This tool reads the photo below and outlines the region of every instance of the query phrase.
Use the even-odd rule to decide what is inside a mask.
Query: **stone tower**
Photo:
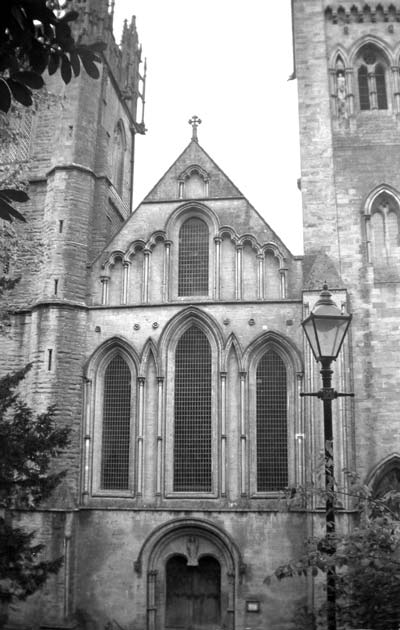
[[[24,384],[26,400],[39,410],[55,404],[59,421],[70,426],[72,430],[67,465],[68,481],[51,502],[50,510],[57,509],[57,516],[39,510],[34,519],[37,530],[51,532],[58,531],[66,549],[64,571],[60,572],[50,590],[48,618],[54,623],[68,617],[73,581],[68,571],[73,559],[74,520],[72,515],[78,500],[83,389],[82,374],[86,344],[88,264],[130,214],[133,183],[135,136],[143,131],[144,78],[141,74],[141,53],[134,18],[130,24],[124,23],[121,45],[116,44],[113,34],[113,13],[106,0],[78,0],[74,4],[80,15],[74,27],[75,39],[86,44],[101,40],[107,44],[100,69],[100,79],[89,78],[82,65],[80,75],[65,86],[58,73],[45,77],[48,96],[40,97],[35,111],[22,111],[14,124],[24,141],[10,159],[29,165],[25,170],[30,201],[21,209],[28,223],[20,229],[21,239],[26,240],[15,271],[23,276],[13,299],[18,310],[10,338],[2,340],[1,369],[7,371],[31,362],[34,366]],[[34,614],[27,609],[25,620]],[[5,162],[11,155],[1,155]],[[46,594],[43,605],[47,611]],[[47,545],[50,539],[43,533]]]
[[[313,291],[326,279],[331,286],[345,288],[348,292],[351,311],[354,315],[351,331],[350,356],[352,360],[355,400],[354,427],[349,427],[349,440],[355,439],[346,463],[377,487],[398,465],[400,426],[398,420],[398,377],[400,366],[399,308],[400,304],[400,249],[399,236],[400,214],[400,174],[397,166],[400,156],[400,108],[399,73],[400,3],[330,2],[326,0],[295,0],[293,4],[296,71],[298,81],[299,97],[305,256],[304,265],[305,300],[312,300]]]

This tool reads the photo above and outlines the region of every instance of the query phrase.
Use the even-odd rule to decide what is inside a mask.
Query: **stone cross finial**
[[[200,118],[198,116],[194,115],[188,122],[192,127],[192,140],[196,141],[197,143],[198,139],[197,134],[197,129],[198,125],[202,122]]]

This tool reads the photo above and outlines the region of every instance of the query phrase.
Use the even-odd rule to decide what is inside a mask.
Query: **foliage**
[[[33,90],[40,90],[45,84],[42,75],[46,70],[50,76],[59,70],[61,77],[65,84],[69,83],[73,76],[79,76],[82,64],[89,76],[97,80],[100,75],[96,62],[102,62],[99,53],[106,49],[103,41],[87,45],[75,41],[69,24],[78,18],[78,12],[65,10],[71,0],[62,3],[58,0],[2,0],[0,4],[0,112],[8,113],[12,107],[13,100],[27,108],[33,104]],[[20,221],[25,221],[24,217],[11,203],[16,202],[24,202],[29,199],[28,195],[17,187],[9,186],[5,188],[0,183],[0,218],[11,222],[15,218]]]
[[[48,561],[39,558],[44,546],[34,541],[35,533],[26,531],[12,524],[12,511],[19,508],[32,509],[47,498],[64,476],[65,472],[50,472],[52,461],[68,444],[69,429],[56,427],[53,407],[41,414],[35,415],[31,408],[22,400],[16,389],[31,367],[30,364],[23,369],[0,379],[0,512],[0,603],[25,598],[38,589],[51,574],[57,572],[62,562],[62,558]]]
[[[45,0],[2,0],[0,11],[0,109],[5,112],[9,111],[12,97],[24,106],[32,106],[32,89],[40,89],[45,84],[42,75],[46,69],[51,76],[59,69],[64,83],[69,83],[72,77],[80,75],[81,63],[91,78],[99,78],[99,72],[95,62],[102,61],[97,53],[104,50],[104,44],[99,42],[89,46],[76,43],[73,37],[69,23],[78,19],[77,11],[65,11],[66,2],[63,6],[56,0],[49,2]]]
[[[376,630],[398,630],[400,623],[400,493],[394,489],[379,498],[373,498],[369,487],[361,484],[354,473],[346,471],[350,484],[350,489],[346,491],[335,486],[335,501],[337,510],[345,493],[350,496],[356,510],[354,527],[348,532],[309,538],[305,541],[303,554],[294,561],[280,566],[275,570],[274,577],[279,580],[290,577],[311,575],[315,577],[333,572],[335,584],[336,600],[336,615],[338,627],[353,628],[372,628]],[[306,492],[307,497],[326,494],[319,490],[308,488]],[[325,609],[322,605],[319,610],[314,611],[320,620],[324,617]],[[295,507],[299,509],[299,499],[297,495]],[[310,622],[310,629],[317,626]],[[298,494],[304,494],[302,489]],[[265,581],[271,580],[271,575]]]

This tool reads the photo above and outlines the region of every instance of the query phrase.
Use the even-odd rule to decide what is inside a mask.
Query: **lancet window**
[[[131,445],[130,435],[131,417],[131,372],[125,360],[118,353],[110,362],[105,371],[103,385],[102,442],[101,453],[101,471],[100,488],[104,490],[127,490],[129,486],[130,453]]]
[[[271,492],[280,490],[288,486],[288,440],[287,417],[287,373],[285,363],[276,351],[268,350],[261,358],[258,364],[256,372],[256,452],[257,462],[256,466],[257,492]]]
[[[173,491],[210,492],[212,488],[212,427],[211,423],[212,393],[212,371],[211,350],[209,342],[205,334],[196,326],[191,326],[182,336],[177,345],[175,355],[174,435]]]
[[[380,265],[392,264],[400,261],[399,232],[400,209],[399,204],[393,195],[390,195],[384,191],[376,197],[371,206],[371,231],[372,259],[375,264]]]
[[[121,197],[123,192],[124,172],[124,168],[126,144],[125,132],[121,121],[117,123],[117,124],[114,130],[112,153],[112,181],[117,191]]]

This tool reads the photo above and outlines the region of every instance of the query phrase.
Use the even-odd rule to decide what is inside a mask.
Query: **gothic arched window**
[[[257,492],[268,492],[281,490],[288,486],[288,440],[287,417],[287,370],[284,362],[275,350],[268,350],[261,358],[257,366],[256,375],[256,452],[257,462],[256,466]]]
[[[114,130],[112,153],[112,181],[119,195],[122,196],[124,175],[124,168],[126,144],[125,132],[121,121],[117,123],[117,124]]]
[[[392,461],[387,463],[382,472],[374,482],[372,490],[372,498],[378,501],[377,505],[376,514],[379,514],[383,511],[385,511],[385,506],[393,512],[398,514],[400,510],[400,503],[399,499],[400,493],[400,462],[398,457],[394,457]]]
[[[358,90],[360,110],[384,109],[388,109],[387,86],[387,76],[388,64],[385,57],[378,47],[372,44],[367,44],[361,48],[358,54],[356,64],[357,70]]]
[[[129,490],[129,479],[131,444],[131,372],[129,366],[120,354],[116,354],[106,367],[103,378],[102,425],[101,447],[100,484],[100,490]]]
[[[209,232],[207,224],[201,219],[193,217],[185,221],[181,227],[179,233],[179,250],[178,273],[178,296],[208,295],[209,275]]]
[[[177,345],[175,353],[174,445],[173,466],[173,490],[191,492],[212,492],[212,419],[211,415],[212,403],[212,361],[210,344],[204,333],[196,326],[191,326],[182,336]]]
[[[373,200],[370,210],[371,218],[371,233],[372,259],[375,265],[388,265],[400,262],[399,226],[400,222],[400,209],[399,204],[394,196],[384,191]]]

